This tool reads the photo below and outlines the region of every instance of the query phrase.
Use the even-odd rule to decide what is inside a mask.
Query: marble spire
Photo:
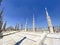
[[[33,32],[35,32],[35,25],[34,14],[33,15]]]
[[[26,32],[28,27],[27,23],[27,19],[26,19],[25,30]]]
[[[48,26],[50,33],[53,33],[54,32],[53,29],[52,23],[49,15],[48,14],[47,8],[45,8],[47,18]]]
[[[4,10],[4,6],[1,12],[0,10],[0,31],[1,33],[3,23],[2,18],[2,14]]]
[[[24,25],[20,24],[20,31],[22,31],[23,26]]]
[[[5,21],[3,28],[4,31],[6,28],[7,21]]]

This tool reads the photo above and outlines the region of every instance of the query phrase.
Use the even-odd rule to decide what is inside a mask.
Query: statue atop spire
[[[54,32],[53,29],[52,23],[49,15],[48,14],[47,8],[45,8],[47,18],[48,26],[50,33],[53,33]]]

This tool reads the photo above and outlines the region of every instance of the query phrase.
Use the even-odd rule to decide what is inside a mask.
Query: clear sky
[[[13,25],[11,26],[15,26],[16,22],[17,23],[25,25],[26,19],[27,17],[28,23],[28,27],[32,27],[32,22],[33,12],[34,14],[36,27],[47,27],[47,22],[46,18],[45,9],[44,8],[46,7],[48,9],[49,15],[51,18],[53,26],[60,25],[60,0],[3,0],[2,2],[2,6],[1,4],[0,9],[1,7],[5,7],[3,14],[3,22],[7,21],[7,27]]]

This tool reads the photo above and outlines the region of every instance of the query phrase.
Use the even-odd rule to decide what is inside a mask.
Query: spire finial
[[[46,6],[45,9],[46,10],[47,10]]]

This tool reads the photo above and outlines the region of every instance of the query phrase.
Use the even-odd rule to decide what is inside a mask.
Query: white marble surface
[[[14,45],[18,42],[24,37],[28,37],[22,41],[20,45],[29,45],[27,44],[32,45],[39,45],[42,41],[44,44],[51,45],[60,45],[59,41],[60,43],[60,38],[59,40],[60,36],[60,33],[56,34],[57,33],[53,34],[48,34],[44,33],[32,32],[19,32],[14,34],[13,34],[6,36],[5,36],[1,39],[0,40],[0,45]],[[11,32],[8,32],[4,33],[4,35],[9,33],[13,33],[15,31]],[[45,38],[45,36],[46,36],[46,37]]]

